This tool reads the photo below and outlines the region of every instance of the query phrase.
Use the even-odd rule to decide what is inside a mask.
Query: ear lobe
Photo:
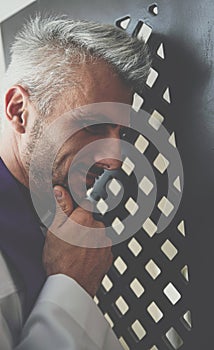
[[[13,128],[19,133],[25,133],[26,122],[27,120],[26,115],[27,117],[27,111],[25,110],[26,100],[27,96],[28,98],[27,92],[20,86],[16,86],[9,89],[5,97],[6,116],[9,121],[10,121]]]

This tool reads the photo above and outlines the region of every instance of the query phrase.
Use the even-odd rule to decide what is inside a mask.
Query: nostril
[[[101,169],[105,169],[109,170],[111,166],[109,165],[111,164],[109,164],[107,159],[103,159],[105,160],[100,161],[100,163],[96,163],[99,168]]]

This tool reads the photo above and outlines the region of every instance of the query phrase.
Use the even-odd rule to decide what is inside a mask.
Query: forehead
[[[89,100],[90,98],[90,103],[97,102],[117,102],[130,104],[131,102],[132,91],[130,87],[127,86],[109,64],[102,60],[98,60],[90,65],[85,65],[81,67],[77,73],[79,77],[78,82],[79,80],[79,92],[85,94],[85,98]]]
[[[59,97],[58,105],[61,113],[68,111],[71,109],[90,104],[104,102],[116,102],[131,105],[132,101],[133,92],[131,88],[125,84],[122,80],[115,72],[109,64],[102,60],[97,60],[94,62],[82,64],[76,68],[73,76],[74,85],[73,83],[70,89],[69,86],[66,91]]]

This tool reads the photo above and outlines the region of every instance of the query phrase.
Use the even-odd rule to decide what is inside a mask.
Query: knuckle
[[[67,205],[66,202],[62,201],[64,202],[61,202],[59,208],[59,212],[62,210],[64,213],[67,209]]]
[[[92,215],[88,212],[81,208],[77,208],[75,211],[75,215],[73,215],[78,223],[83,223],[87,226],[91,224],[92,224],[93,220],[93,219]]]

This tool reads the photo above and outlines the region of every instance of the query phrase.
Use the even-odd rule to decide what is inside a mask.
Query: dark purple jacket
[[[25,309],[24,311],[25,317],[29,314],[45,281],[46,277],[42,264],[42,254],[44,242],[44,237],[40,227],[40,222],[32,204],[30,193],[28,189],[16,180],[6,167],[1,158],[0,160],[0,249],[9,261],[15,268],[17,272],[23,281],[25,297],[24,305]]]

